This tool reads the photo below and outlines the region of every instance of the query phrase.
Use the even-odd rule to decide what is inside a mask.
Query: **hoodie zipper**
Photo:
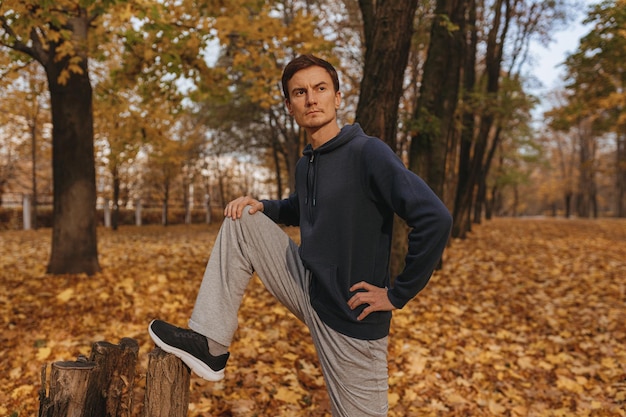
[[[312,152],[309,162],[307,170],[307,192],[305,200],[305,204],[307,205],[309,213],[309,219],[312,220],[312,208],[316,205],[315,186],[316,181],[315,174],[315,154]]]
[[[355,134],[364,134],[358,125],[352,125],[352,127],[344,127],[337,136],[315,150],[314,151],[310,143],[303,153],[309,157],[306,176],[306,192],[304,202],[307,208],[310,222],[314,223],[314,213],[317,203],[317,194],[319,163],[320,154],[332,151],[352,139]]]

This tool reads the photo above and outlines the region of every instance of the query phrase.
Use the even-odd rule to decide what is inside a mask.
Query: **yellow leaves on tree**
[[[466,240],[455,240],[446,251],[444,263],[425,290],[394,315],[389,342],[389,416],[576,416],[617,417],[626,416],[626,298],[626,220],[527,220],[495,219],[475,228]],[[105,339],[116,343],[123,337],[134,337],[140,344],[140,370],[137,380],[137,402],[133,415],[140,415],[148,352],[153,348],[145,327],[155,317],[186,326],[218,226],[127,227],[115,232],[103,229],[98,233],[103,271],[90,279],[83,275],[46,276],[43,271],[50,243],[49,230],[0,232],[0,316],[4,326],[0,341],[0,415],[36,415],[41,365],[89,353],[92,342]],[[269,295],[258,279],[252,278],[239,314],[240,324],[223,381],[214,384],[192,377],[190,416],[330,416],[324,382],[307,329]],[[297,240],[297,228],[286,229]]]
[[[78,74],[82,74],[84,73],[83,69],[79,65],[83,58],[76,56],[71,56],[68,62],[68,66],[61,71],[58,78],[58,82],[62,85],[66,85],[72,73]],[[67,42],[61,45],[71,45]]]
[[[214,27],[222,44],[226,46],[232,60],[232,69],[241,76],[241,81],[249,85],[248,94],[253,102],[258,103],[265,109],[281,104],[283,100],[279,86],[283,66],[297,54],[319,52],[330,49],[331,45],[316,33],[315,19],[301,10],[289,15],[285,10],[283,16],[275,10],[270,10],[268,5],[264,3],[258,11],[247,7],[232,8],[234,13],[221,16],[216,19]]]

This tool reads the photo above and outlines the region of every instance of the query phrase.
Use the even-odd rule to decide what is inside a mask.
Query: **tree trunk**
[[[403,80],[408,61],[413,30],[413,21],[418,2],[411,0],[396,0],[388,1],[358,0],[363,18],[365,38],[365,59],[355,122],[360,124],[366,133],[381,139],[397,152],[397,131],[399,102],[403,91]],[[404,257],[406,253],[408,228],[403,220],[395,215],[390,267],[390,273],[393,278],[400,273],[404,266]]]
[[[463,75],[464,93],[463,97],[464,107],[462,118],[461,140],[459,154],[459,161],[456,192],[453,210],[453,220],[452,237],[464,238],[471,229],[471,224],[469,217],[469,210],[473,192],[470,188],[470,168],[472,144],[474,140],[475,124],[472,95],[476,89],[476,59],[478,40],[476,24],[476,7],[475,0],[470,0],[467,25],[470,29],[467,52],[463,67]]]
[[[593,190],[595,189],[594,172],[594,163],[593,140],[588,126],[589,122],[585,121],[580,123],[578,127],[579,151],[579,174],[577,196],[577,216],[589,219],[592,215],[592,206]]]
[[[184,218],[184,224],[191,224],[192,222],[191,204],[190,199],[191,195],[190,184],[185,177],[182,182],[183,182],[183,196]]]
[[[138,344],[134,339],[123,338],[118,346],[107,342],[96,342],[93,346],[90,361],[97,364],[90,381],[88,395],[83,416],[131,417],[132,413],[134,381],[139,348]]]
[[[37,219],[38,215],[37,210],[38,199],[37,186],[37,117],[39,113],[39,106],[35,99],[35,104],[36,108],[33,119],[31,122],[31,161],[32,165],[31,172],[32,194],[32,208],[31,212],[32,216],[32,229],[34,230],[38,229]]]
[[[92,89],[89,78],[87,59],[86,53],[78,55],[82,58],[79,64],[82,73],[71,72],[64,83],[62,78],[68,70],[69,58],[56,59],[56,49],[60,44],[49,44],[51,50],[45,65],[51,99],[52,116],[54,207],[54,220],[52,238],[52,249],[47,271],[53,274],[63,274],[82,273],[93,275],[100,270],[97,251],[95,165],[93,134]],[[69,24],[73,32],[75,41],[86,48],[88,24],[87,15],[71,18]]]
[[[498,187],[494,185],[490,190],[490,196],[486,199],[485,212],[485,218],[488,220],[492,219],[492,218],[498,209],[498,205],[499,201],[498,197],[499,195],[499,191]]]
[[[163,351],[158,347],[149,353],[149,360],[146,378],[144,417],[183,417],[187,415],[189,400],[190,372],[189,368],[180,360],[174,356]]]
[[[460,185],[457,190],[455,209],[459,216],[460,221],[464,223],[453,228],[453,237],[465,237],[465,232],[469,230],[470,212],[472,205],[477,199],[475,193],[482,180],[481,177],[486,175],[488,171],[485,158],[491,133],[495,120],[504,42],[510,24],[511,10],[508,0],[497,0],[493,7],[493,23],[488,35],[485,62],[486,89],[485,93],[487,106],[482,111],[476,136],[473,140],[473,148],[465,148],[463,157],[467,159],[467,166],[463,166],[465,179],[462,186]],[[464,146],[469,146],[468,142],[464,142]],[[475,215],[475,219],[480,217]]]
[[[365,37],[365,59],[355,120],[359,123],[367,134],[380,138],[388,144],[392,149],[396,150],[399,99],[403,91],[404,74],[408,61],[413,30],[413,21],[418,2],[414,0],[398,0],[388,1],[358,0],[363,17]]]
[[[474,218],[473,222],[476,224],[480,224],[482,219],[482,213],[486,203],[486,198],[487,180],[493,159],[499,144],[501,132],[501,128],[498,126],[486,158],[479,173],[477,196],[474,208]]]
[[[571,203],[572,201],[573,193],[569,192],[566,192],[564,196],[565,210],[565,218],[570,218],[571,216]]]
[[[454,135],[455,123],[454,118],[459,98],[460,78],[466,50],[465,31],[465,20],[466,0],[438,0],[432,26],[427,58],[425,64],[419,99],[413,115],[413,124],[416,130],[411,142],[410,153],[410,169],[422,176],[439,197],[444,199],[444,189],[446,182],[446,161],[450,140]]]
[[[117,230],[119,225],[119,216],[120,210],[119,212],[120,190],[120,184],[119,171],[117,167],[113,171],[113,202],[112,223],[111,221],[112,230]]]
[[[167,227],[168,223],[169,199],[170,183],[168,175],[170,174],[166,172],[165,175],[164,187],[163,190],[164,194],[162,204],[162,225]]]
[[[224,177],[223,173],[219,170],[219,166],[217,171],[218,175],[218,192],[219,200],[221,204],[222,207],[224,207],[226,203],[225,186],[224,181]]]
[[[283,189],[281,172],[280,165],[279,153],[278,152],[276,140],[272,141],[272,155],[274,166],[276,181],[277,188],[276,189],[277,193],[276,198],[281,200],[283,197]]]
[[[488,171],[488,157],[486,157],[494,123],[498,96],[503,48],[504,35],[507,31],[508,25],[508,0],[498,0],[494,6],[494,24],[488,35],[486,57],[486,86],[487,105],[481,116],[470,169],[469,181],[471,191],[477,186],[476,193],[480,191]],[[474,201],[474,223],[480,223],[481,219],[483,195],[477,195]],[[504,6],[505,12],[504,27],[500,33],[502,22],[502,10]],[[494,148],[496,139],[494,137],[491,147]]]
[[[626,133],[617,134],[617,150],[616,155],[617,159],[616,164],[617,168],[616,191],[617,200],[616,205],[616,213],[617,217],[622,218],[626,217]]]
[[[281,127],[273,111],[270,109],[268,113],[268,117],[271,133],[271,146],[272,160],[274,164],[274,173],[276,180],[276,199],[283,199],[284,190],[280,158],[280,135],[279,130],[285,136],[286,129]],[[293,174],[288,170],[287,174],[289,177]],[[288,165],[286,169],[290,169]]]
[[[486,196],[487,188],[486,181],[484,175],[481,175],[481,178],[479,180],[476,196],[476,200],[474,206],[473,222],[480,225],[483,214],[483,210],[485,206],[486,202],[487,194]]]
[[[295,167],[302,154],[303,143],[306,143],[305,131],[306,130],[294,127],[288,131],[286,138],[285,160],[288,174],[288,180],[287,184],[291,193],[295,192]]]

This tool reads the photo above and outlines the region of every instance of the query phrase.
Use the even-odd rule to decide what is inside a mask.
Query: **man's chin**
[[[312,117],[304,121],[299,125],[303,128],[310,129],[318,129],[323,127],[330,123],[330,121],[324,120],[318,117]]]

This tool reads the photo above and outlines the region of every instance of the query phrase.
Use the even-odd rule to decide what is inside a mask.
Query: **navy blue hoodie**
[[[355,283],[364,281],[379,287],[388,287],[389,301],[399,309],[425,287],[439,261],[448,239],[452,221],[449,211],[423,180],[406,168],[396,154],[381,140],[366,135],[358,124],[345,126],[336,137],[315,150],[308,144],[296,166],[296,191],[286,200],[263,200],[265,214],[275,222],[300,227],[301,238],[300,255],[305,266],[313,275],[310,291],[311,304],[321,319],[334,330],[355,338],[372,340],[388,336],[392,312],[374,312],[361,321],[356,320],[365,306],[351,310],[347,302],[353,294],[348,289]],[[404,269],[391,284],[389,266],[394,212],[403,218],[411,229]]]

